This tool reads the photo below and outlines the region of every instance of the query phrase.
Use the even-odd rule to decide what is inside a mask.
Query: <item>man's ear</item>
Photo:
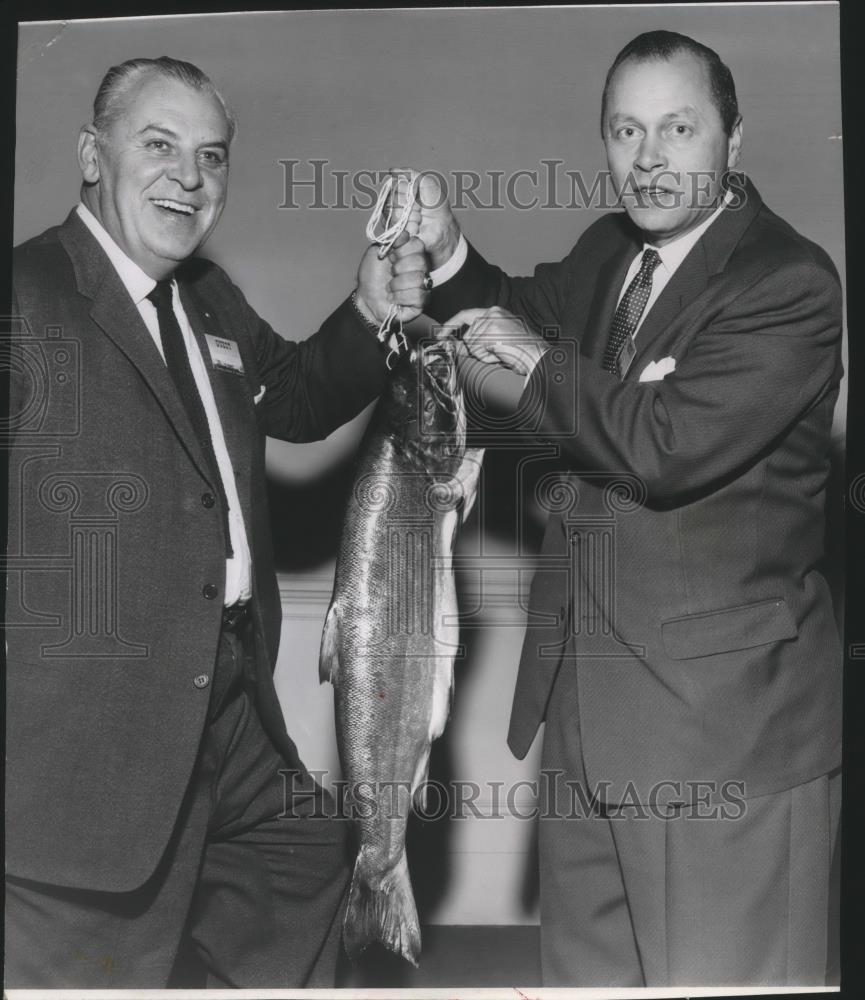
[[[742,139],[742,117],[739,116],[728,138],[728,153],[727,168],[731,169],[735,168],[739,161],[741,153]]]
[[[98,182],[100,176],[99,163],[95,129],[92,125],[85,125],[80,130],[77,149],[79,165],[82,173],[82,178],[85,183],[92,184]]]

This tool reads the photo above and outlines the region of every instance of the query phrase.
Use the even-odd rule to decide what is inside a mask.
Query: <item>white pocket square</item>
[[[639,375],[639,382],[659,381],[676,369],[676,363],[675,358],[671,357],[666,357],[658,361],[650,362]]]
[[[261,385],[259,391],[254,397],[253,401],[256,406],[261,401],[265,394],[266,390],[266,386]]]

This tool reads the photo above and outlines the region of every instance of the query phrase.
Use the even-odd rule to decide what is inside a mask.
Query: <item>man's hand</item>
[[[446,192],[442,190],[440,177],[434,173],[420,172],[417,187],[417,203],[420,207],[420,224],[417,233],[426,248],[433,269],[443,266],[455,253],[460,237],[460,228],[453,214]],[[408,181],[419,172],[407,169],[391,169],[390,174],[395,179],[391,200],[396,213],[401,211],[406,199]]]
[[[430,293],[424,286],[428,267],[423,244],[418,237],[410,235],[411,230],[417,228],[417,218],[397,239],[389,254],[383,260],[379,260],[379,248],[375,245],[370,246],[363,255],[358,272],[357,306],[371,321],[381,324],[394,304],[400,307],[399,318],[405,323],[421,314]]]
[[[548,348],[546,342],[529,328],[522,319],[498,307],[486,309],[475,308],[460,311],[445,324],[446,328],[466,328],[461,340],[471,356],[485,363],[503,366],[521,375],[529,375]]]

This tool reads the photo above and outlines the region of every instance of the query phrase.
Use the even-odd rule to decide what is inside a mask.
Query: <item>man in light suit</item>
[[[512,752],[523,757],[544,718],[540,864],[542,965],[545,985],[822,984],[826,976],[830,870],[839,820],[841,652],[822,560],[830,430],[840,376],[841,298],[838,277],[827,255],[768,209],[750,181],[731,173],[739,159],[742,129],[732,77],[715,52],[682,35],[658,31],[639,36],[621,51],[608,74],[602,105],[602,130],[611,176],[626,212],[607,214],[589,227],[563,262],[539,265],[532,278],[509,278],[466,243],[434,178],[426,176],[420,234],[438,271],[428,313],[448,325],[467,326],[463,341],[476,360],[510,367],[528,378],[520,406],[537,441],[556,444],[571,503],[552,506],[531,595],[530,618],[550,623],[527,628],[508,737]],[[578,365],[566,372],[562,352],[538,332],[551,328],[578,342]]]
[[[286,732],[272,677],[281,621],[266,504],[264,446],[267,434],[296,442],[320,439],[360,411],[384,386],[386,356],[374,333],[393,302],[407,319],[421,310],[425,266],[420,241],[407,239],[382,262],[371,247],[361,261],[357,288],[309,339],[296,344],[276,334],[217,265],[193,255],[216,225],[225,203],[233,119],[211,81],[192,64],[165,58],[132,60],[108,71],[95,99],[93,122],[80,132],[81,202],[62,223],[16,249],[14,283],[16,327],[11,356],[9,590],[7,605],[7,987],[165,987],[182,940],[191,941],[207,968],[211,985],[280,987],[332,985],[349,867],[344,832]]]

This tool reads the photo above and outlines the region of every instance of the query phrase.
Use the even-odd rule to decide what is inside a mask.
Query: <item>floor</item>
[[[536,986],[540,984],[539,931],[538,926],[455,926],[429,925],[422,928],[422,955],[418,969],[378,945],[372,946],[354,966],[342,955],[337,978],[337,987],[346,989],[487,987],[510,986]],[[170,988],[199,989],[205,982],[202,968],[189,952],[180,956],[169,984]]]
[[[368,950],[353,968],[347,965],[341,970],[338,985],[345,988],[424,988],[535,986],[540,984],[539,931],[538,926],[455,926],[429,925],[422,929],[422,955],[418,969],[377,946]]]

